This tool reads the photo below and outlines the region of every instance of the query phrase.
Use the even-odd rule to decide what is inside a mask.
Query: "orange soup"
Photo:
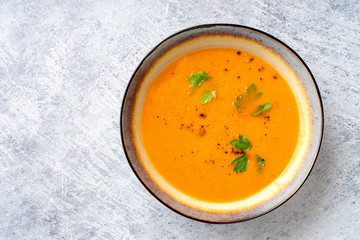
[[[299,134],[299,115],[297,102],[288,84],[274,68],[262,59],[247,52],[226,48],[209,48],[190,53],[169,64],[156,78],[149,88],[143,106],[141,118],[141,131],[143,145],[150,160],[160,175],[170,184],[183,193],[199,200],[217,203],[223,203],[241,200],[261,191],[278,177],[288,165],[297,143]]]

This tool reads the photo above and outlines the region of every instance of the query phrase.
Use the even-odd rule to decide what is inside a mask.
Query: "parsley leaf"
[[[193,85],[189,87],[193,89],[197,87],[198,87],[205,81],[212,78],[209,75],[203,71],[198,71],[198,73],[196,74],[193,73],[186,79]]]
[[[239,112],[241,112],[241,109],[238,104],[239,103],[233,102],[234,106],[236,107]]]
[[[247,156],[245,155],[240,156],[242,157],[237,158],[232,161],[231,165],[235,165],[234,170],[236,173],[240,173],[245,171],[247,170],[248,160]]]
[[[202,94],[201,101],[200,99],[200,104],[205,104],[211,101],[213,97],[211,93],[208,91],[203,91]]]
[[[271,107],[271,103],[269,102],[267,103],[266,103],[263,105],[259,105],[258,110],[257,112],[253,114],[253,116],[257,115],[267,110]]]
[[[238,136],[240,140],[240,141],[236,139],[233,140],[229,143],[232,145],[238,149],[238,150],[242,151],[250,149],[251,145],[248,139],[244,136],[238,135]]]
[[[235,107],[236,107],[239,112],[241,112],[241,107],[243,100],[243,96],[242,94],[236,97],[236,102],[234,101],[233,103]]]
[[[258,154],[257,156],[257,161],[259,166],[258,171],[258,172],[260,175],[262,171],[262,167],[264,167],[265,166],[264,161],[263,157],[262,159]]]
[[[252,84],[247,87],[246,91],[246,95],[248,95],[248,96],[254,92],[256,92],[257,87],[256,86],[253,82]]]
[[[256,93],[257,88],[255,84],[253,83],[247,87],[246,90],[246,94],[247,96],[256,97],[261,97],[263,93],[262,92]]]

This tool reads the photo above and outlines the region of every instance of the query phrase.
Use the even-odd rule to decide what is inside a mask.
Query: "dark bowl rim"
[[[138,179],[149,193],[153,196],[164,205],[168,208],[177,213],[181,215],[196,221],[205,223],[218,224],[227,224],[234,223],[243,222],[255,219],[273,211],[281,206],[294,196],[304,184],[308,178],[314,166],[319,155],[320,149],[322,144],[324,128],[324,116],[323,103],[320,92],[319,88],[312,73],[307,65],[301,57],[289,46],[279,39],[261,30],[243,25],[223,23],[215,23],[211,24],[205,24],[189,27],[172,34],[160,42],[145,55],[133,73],[128,83],[123,96],[120,112],[120,133],[122,145],[123,150],[127,160],[132,170]],[[306,69],[310,75],[316,90],[319,100],[320,104],[321,116],[321,128],[319,144],[312,165],[303,181],[294,192],[290,194],[288,198],[287,198],[277,206],[261,214],[247,219],[230,221],[222,222],[210,221],[196,218],[192,216],[186,214],[170,206],[159,198],[156,194],[151,191],[136,172],[132,164],[125,148],[122,120],[124,108],[125,100],[127,96],[130,85],[135,75],[138,71],[140,67],[147,58],[161,45],[168,40],[180,34],[188,31],[197,29],[214,27],[218,26],[241,28],[247,29],[264,35],[276,41],[292,52],[300,61]]]

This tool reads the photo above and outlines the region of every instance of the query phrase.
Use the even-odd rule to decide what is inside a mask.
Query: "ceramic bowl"
[[[134,73],[126,90],[121,111],[120,124],[123,147],[129,163],[135,174],[150,193],[169,208],[181,214],[194,219],[209,222],[221,223],[242,221],[260,216],[276,208],[290,198],[302,185],[311,171],[320,148],[323,130],[323,114],[322,103],[318,88],[312,74],[302,59],[289,47],[281,41],[266,33],[249,27],[226,24],[212,24],[192,27],[179,32],[169,37],[157,45],[142,61]],[[148,89],[155,77],[171,62],[186,54],[200,49],[218,47],[232,48],[247,51],[261,58],[277,69],[288,83],[292,90],[299,106],[300,124],[300,130],[299,139],[292,158],[283,173],[273,182],[261,191],[246,199],[229,203],[214,203],[201,201],[185,195],[167,183],[151,164],[142,145],[140,127],[141,109]]]

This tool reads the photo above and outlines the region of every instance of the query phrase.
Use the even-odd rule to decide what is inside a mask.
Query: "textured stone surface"
[[[359,239],[360,233],[360,105],[360,5],[357,0],[339,1],[216,1],[132,1],[16,1],[4,1],[0,2],[0,239],[290,239]],[[317,81],[324,101],[325,130],[322,148],[311,175],[296,195],[279,208],[264,216],[247,222],[225,225],[206,224],[188,219],[169,210],[147,192],[130,169],[122,151],[119,130],[120,107],[125,88],[138,63],[157,43],[176,31],[195,25],[215,22],[242,24],[263,30],[286,42],[306,61]]]

